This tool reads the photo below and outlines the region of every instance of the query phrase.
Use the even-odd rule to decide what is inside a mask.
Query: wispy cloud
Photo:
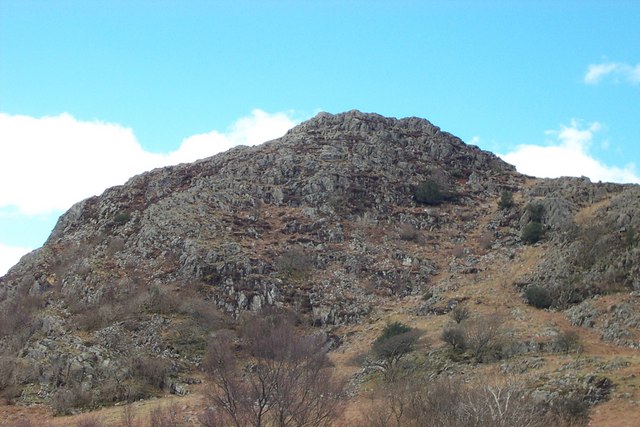
[[[587,84],[597,84],[606,78],[613,80],[615,82],[624,82],[632,84],[640,84],[640,63],[634,66],[626,63],[614,62],[604,62],[606,63],[594,64],[589,65],[583,80]]]
[[[596,159],[590,154],[589,149],[596,133],[602,129],[602,125],[597,122],[591,123],[585,127],[575,120],[568,126],[563,126],[558,130],[550,130],[545,133],[554,139],[546,145],[520,145],[509,153],[500,155],[504,160],[516,166],[517,170],[522,173],[539,177],[554,178],[564,176],[585,176],[594,181],[629,183],[640,183],[640,178],[636,172],[635,164],[629,164],[624,167],[609,166]]]
[[[110,186],[121,184],[134,175],[156,167],[192,161],[219,153],[239,144],[254,145],[281,136],[296,123],[289,113],[269,113],[256,109],[251,114],[236,121],[225,131],[215,131],[189,137],[182,141],[178,149],[169,153],[154,153],[146,151],[139,144],[132,130],[118,124],[95,121],[80,121],[68,114],[38,118],[28,116],[0,114],[0,158],[3,164],[0,170],[0,209],[5,208],[17,209],[21,214],[32,215],[65,210],[77,201],[100,193]]]

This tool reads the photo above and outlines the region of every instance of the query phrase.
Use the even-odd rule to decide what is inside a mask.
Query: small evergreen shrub
[[[554,345],[554,350],[561,353],[580,353],[582,350],[582,345],[581,341],[580,336],[577,332],[568,330],[560,333],[556,336],[553,343]]]
[[[528,286],[525,292],[525,297],[528,304],[532,306],[537,308],[544,309],[549,308],[553,304],[553,300],[550,292],[546,289],[536,285]]]
[[[114,216],[112,221],[114,225],[119,226],[126,224],[131,219],[131,215],[130,213],[125,211],[121,211],[114,215]]]
[[[523,229],[521,236],[522,241],[527,244],[532,244],[536,243],[541,240],[544,233],[543,225],[539,222],[529,222]]]
[[[501,210],[505,210],[510,208],[514,206],[513,196],[512,192],[507,190],[503,190],[500,196],[499,207]]]
[[[403,334],[407,332],[411,331],[411,327],[401,322],[397,321],[386,325],[382,333],[376,340],[376,342],[380,342],[395,336]]]
[[[305,253],[301,248],[293,248],[280,255],[275,261],[275,267],[278,272],[284,276],[291,279],[304,279],[313,266],[313,258]]]
[[[429,205],[437,205],[441,203],[445,200],[445,194],[443,190],[440,185],[436,182],[432,180],[427,180],[417,186],[414,193],[415,199],[418,203]]]
[[[423,301],[426,301],[432,298],[433,296],[433,292],[430,290],[428,290],[423,293],[422,298]]]
[[[530,222],[542,223],[545,211],[544,206],[540,203],[531,203],[527,205],[527,210],[529,217]]]

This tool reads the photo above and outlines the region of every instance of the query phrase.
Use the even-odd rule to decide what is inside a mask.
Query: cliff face
[[[60,220],[44,246],[24,258],[0,280],[0,302],[7,313],[25,313],[24,323],[0,330],[0,351],[11,364],[11,379],[24,401],[49,401],[63,390],[78,386],[107,401],[124,398],[121,384],[133,384],[137,370],[131,361],[143,357],[157,361],[161,374],[154,385],[182,393],[186,374],[198,364],[207,335],[244,311],[282,305],[297,311],[307,324],[329,329],[378,317],[388,302],[429,293],[433,298],[414,307],[417,314],[437,313],[447,291],[459,288],[470,275],[513,262],[525,249],[520,239],[522,229],[530,219],[525,205],[534,202],[544,205],[545,253],[536,268],[514,282],[523,289],[533,284],[554,290],[558,283],[570,283],[575,293],[561,310],[572,308],[598,294],[639,287],[638,247],[633,232],[640,228],[638,187],[591,183],[583,179],[538,180],[524,176],[492,154],[466,144],[421,118],[395,119],[354,111],[336,115],[322,113],[288,132],[284,137],[256,147],[240,147],[198,162],[150,171],[73,206]],[[433,204],[415,195],[426,182],[436,187],[442,198]],[[514,195],[514,205],[500,209],[497,205],[504,190]],[[594,260],[585,262],[584,251],[591,253]],[[629,330],[624,338],[632,341],[635,331]]]

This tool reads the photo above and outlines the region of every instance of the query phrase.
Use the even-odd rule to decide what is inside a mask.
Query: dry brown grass
[[[482,237],[490,214],[496,210],[497,206],[486,207],[486,215],[479,219],[478,227],[466,235],[463,245],[470,248],[479,259],[479,273],[462,275],[448,272],[453,243],[444,243],[438,250],[425,232],[425,242],[405,242],[415,256],[432,260],[440,266],[438,272],[430,281],[435,285],[447,280],[455,286],[441,294],[442,300],[467,298],[465,303],[473,315],[499,315],[505,318],[505,325],[513,335],[522,340],[539,338],[546,330],[571,331],[579,333],[583,349],[582,354],[544,354],[544,366],[531,369],[527,374],[533,377],[556,373],[567,374],[563,367],[579,358],[582,363],[581,368],[571,371],[571,375],[579,375],[600,370],[614,382],[615,386],[611,400],[597,405],[591,413],[591,426],[620,427],[639,425],[634,417],[640,410],[636,402],[640,400],[640,356],[637,350],[617,346],[601,341],[598,330],[572,327],[561,312],[538,310],[526,304],[513,284],[524,275],[533,271],[545,254],[547,243],[518,249],[514,259],[494,259],[506,255],[482,243]],[[341,326],[331,332],[343,338],[344,344],[329,354],[338,377],[349,377],[362,368],[353,362],[360,355],[367,353],[388,322],[400,321],[425,332],[419,343],[441,346],[439,337],[444,326],[452,321],[449,316],[417,316],[414,309],[421,303],[420,296],[386,297],[377,301],[376,310],[369,319],[360,324]],[[284,207],[264,206],[259,219],[268,223],[272,232],[266,232],[261,239],[252,241],[251,245],[257,256],[266,260],[272,259],[274,247],[286,250],[279,232],[286,222],[287,216],[299,215],[297,210]],[[184,397],[166,396],[158,399],[134,403],[132,407],[136,416],[147,426],[151,412],[175,403],[182,411],[195,417],[204,407],[202,396],[206,384],[191,387],[191,395]],[[54,418],[49,410],[39,407],[0,406],[0,424],[12,425],[21,418],[29,417],[34,425],[57,427],[74,425],[81,417],[71,416]],[[376,384],[364,383],[358,395],[349,399],[336,426],[353,426],[362,421],[362,413],[370,408],[372,402],[367,393]],[[345,235],[360,232],[374,235],[379,242],[389,238],[398,239],[397,229],[366,223],[349,222],[344,224]],[[123,426],[123,406],[102,409],[93,413],[107,426]],[[481,364],[472,369],[477,375],[502,376],[498,364]],[[588,221],[598,209],[610,202],[605,200],[579,212],[576,218],[578,222]],[[597,304],[605,308],[618,301],[620,295],[607,295],[599,299]],[[618,359],[625,359],[629,364],[616,369],[600,368]],[[515,203],[523,203],[521,192],[514,194]],[[447,206],[442,206],[440,214],[446,214]],[[464,261],[467,255],[461,253],[459,261]],[[298,222],[307,220],[300,215]],[[320,270],[317,274],[329,274]],[[420,352],[427,347],[419,347]]]

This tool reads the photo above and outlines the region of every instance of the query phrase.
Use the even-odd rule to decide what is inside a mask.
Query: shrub
[[[526,209],[528,213],[530,222],[535,222],[542,223],[545,211],[544,205],[540,203],[529,203]]]
[[[370,410],[364,414],[364,425],[378,427],[404,426],[402,427],[437,426],[460,427],[467,426],[490,426],[501,427],[524,426],[530,427],[559,426],[553,418],[546,419],[543,407],[528,393],[523,385],[512,383],[494,385],[489,381],[467,384],[460,380],[447,378],[426,381],[418,379],[411,379],[405,382],[393,385],[387,385]]]
[[[420,332],[400,322],[394,322],[387,325],[380,336],[374,341],[372,350],[374,355],[381,360],[376,364],[382,370],[387,381],[392,381],[397,377],[399,363],[403,357],[415,349],[415,345],[420,336]]]
[[[296,334],[293,325],[287,318],[263,315],[249,318],[243,341],[249,359],[246,368],[242,363],[232,337],[220,334],[211,342],[202,366],[209,378],[211,386],[207,398],[216,411],[209,414],[206,418],[207,425],[238,425],[328,426],[336,415],[343,385],[332,378],[333,370],[329,365],[327,356],[328,346],[325,338],[319,335],[303,336]]]
[[[453,320],[458,324],[465,320],[469,317],[470,313],[467,307],[459,304],[458,304],[451,310],[450,314]]]
[[[112,222],[114,226],[120,226],[126,224],[131,219],[131,215],[129,212],[125,211],[121,211],[114,215]]]
[[[142,422],[135,414],[133,406],[129,403],[123,407],[123,411],[121,417],[121,423],[122,427],[142,427]]]
[[[490,249],[493,243],[493,233],[492,233],[488,231],[483,233],[480,237],[478,241],[479,247],[484,250]]]
[[[166,289],[157,285],[155,285],[149,288],[147,303],[149,311],[161,314],[172,314],[178,312],[184,300],[184,297],[169,289]]]
[[[410,331],[411,327],[401,322],[397,321],[386,325],[382,333],[376,340],[376,342],[383,341],[397,335],[403,334]]]
[[[502,357],[501,353],[504,342],[504,331],[502,326],[504,321],[502,317],[494,315],[485,315],[474,318],[474,322],[468,322],[464,325],[468,350],[477,362],[484,362],[498,359]]]
[[[466,338],[464,330],[458,326],[453,327],[449,327],[444,329],[441,336],[442,341],[450,345],[454,350],[462,352],[466,350]]]
[[[529,222],[523,229],[521,236],[522,241],[527,244],[533,244],[537,242],[541,239],[544,232],[543,225],[539,222]]]
[[[443,190],[440,185],[436,182],[432,180],[427,180],[420,184],[416,187],[414,195],[415,199],[418,203],[429,205],[437,205],[441,203],[445,200],[445,194]]]
[[[399,236],[401,240],[408,241],[415,241],[419,240],[420,234],[414,226],[410,224],[403,224],[399,230]]]
[[[635,246],[638,241],[634,228],[628,228],[624,233],[624,239],[626,247],[629,248]]]
[[[578,353],[582,351],[582,345],[581,341],[580,336],[577,332],[568,330],[560,333],[555,337],[553,344],[554,350],[561,353],[568,353],[573,352]]]
[[[131,367],[132,376],[148,385],[161,390],[165,385],[166,378],[170,372],[169,362],[167,360],[157,357],[140,355],[133,360]]]
[[[553,421],[557,422],[558,425],[573,427],[585,427],[589,425],[589,404],[585,400],[575,396],[568,397],[560,398],[554,402],[550,409],[548,418]]]
[[[156,407],[150,411],[150,427],[175,427],[180,425],[179,418],[180,409],[175,405],[171,405],[167,407]]]
[[[313,259],[302,250],[303,249],[295,248],[285,252],[276,259],[275,264],[276,270],[280,273],[291,279],[303,279],[311,269],[313,266]]]
[[[86,415],[80,419],[76,425],[78,427],[101,427],[105,425],[99,421],[97,417],[93,416]]]
[[[461,352],[467,352],[471,356],[479,363],[499,359],[501,355],[503,345],[504,333],[502,326],[503,320],[500,316],[491,315],[483,315],[475,318],[471,321],[454,326],[445,328],[440,338],[455,350]]]
[[[68,415],[72,413],[72,409],[87,406],[90,402],[90,396],[86,391],[82,390],[80,386],[76,386],[68,388],[59,388],[53,395],[51,401],[51,405],[54,412],[58,415]]]
[[[530,285],[525,291],[525,297],[528,304],[532,306],[537,308],[544,309],[549,308],[553,304],[553,300],[549,291],[542,287],[535,285]]]
[[[13,374],[15,367],[15,361],[10,357],[0,355],[0,391],[14,384]]]
[[[512,192],[507,190],[503,190],[501,193],[499,203],[499,208],[503,210],[506,210],[514,206],[513,196]]]

